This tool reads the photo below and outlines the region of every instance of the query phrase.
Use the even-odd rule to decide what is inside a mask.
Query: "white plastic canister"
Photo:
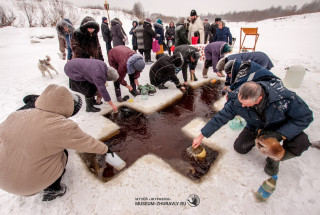
[[[286,70],[287,70],[286,73],[283,83],[284,83],[285,87],[292,88],[299,88],[304,78],[305,74],[307,70],[306,68],[300,65],[292,65],[294,66],[287,67]]]
[[[119,171],[125,167],[126,166],[126,162],[121,159],[116,153],[112,153],[114,154],[114,158],[111,153],[106,153],[106,157],[105,158],[106,162],[112,166]]]

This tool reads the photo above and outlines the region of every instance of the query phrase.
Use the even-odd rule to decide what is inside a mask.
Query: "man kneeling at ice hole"
[[[68,118],[75,115],[80,109],[82,103],[80,97],[71,93],[64,87],[52,84],[47,87],[39,97],[35,100],[35,107],[27,110],[20,110],[10,114],[6,120],[0,124],[0,188],[10,193],[22,196],[30,196],[43,191],[43,196],[42,201],[50,201],[59,196],[63,196],[66,191],[66,185],[60,182],[65,172],[65,168],[68,160],[68,153],[66,149],[73,149],[82,152],[102,154],[108,153],[112,153],[105,144],[83,132],[76,123]]]
[[[299,156],[311,145],[307,135],[303,130],[307,128],[313,120],[313,116],[312,112],[304,101],[293,92],[285,88],[281,81],[271,83],[262,81],[260,82],[246,82],[238,89],[228,94],[228,100],[223,109],[216,114],[212,118],[201,130],[201,134],[192,141],[194,149],[200,145],[204,137],[209,137],[237,115],[239,115],[245,119],[247,124],[234,143],[234,149],[241,154],[246,154],[256,145],[262,154],[267,156],[265,170],[268,175],[274,175],[278,173],[280,160],[282,161]]]

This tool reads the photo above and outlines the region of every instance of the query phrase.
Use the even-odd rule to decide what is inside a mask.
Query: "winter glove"
[[[276,139],[280,142],[285,139],[282,135],[278,133],[271,130],[264,130],[260,129],[258,132],[258,137],[262,137],[264,139],[271,137],[275,138]]]
[[[284,155],[285,154],[285,150],[284,149],[280,144],[278,140],[274,137],[270,136],[271,137],[267,137],[267,135],[261,135],[256,138],[255,141],[256,146],[262,154],[276,161],[280,161]]]
[[[114,157],[114,152],[109,149],[111,148],[108,148],[108,150],[106,154],[106,156],[108,152],[109,153],[113,156],[111,157]]]

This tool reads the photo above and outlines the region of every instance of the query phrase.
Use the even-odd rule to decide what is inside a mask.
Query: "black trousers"
[[[86,81],[75,81],[69,78],[69,86],[71,90],[78,92],[84,95],[86,99],[87,98],[91,98],[94,97],[97,91],[97,89],[95,85],[90,83]]]
[[[134,75],[135,77],[135,73],[127,75],[129,76],[130,84],[133,88],[134,89],[136,89],[136,85],[134,81],[135,80]],[[114,82],[115,91],[116,90],[118,90],[116,89],[120,90],[120,83],[121,82],[118,81]]]
[[[212,60],[207,60],[206,58],[205,63],[205,68],[208,69],[210,67],[212,67]]]
[[[302,153],[308,149],[311,144],[309,140],[307,135],[303,132],[301,132],[301,133],[289,141],[287,139],[283,141],[283,147],[286,151],[287,150],[296,156],[301,156]],[[237,152],[241,154],[245,154],[249,152],[255,145],[255,139],[257,135],[257,133],[250,130],[246,128],[244,128],[237,138],[234,143],[234,148]]]
[[[56,190],[60,190],[61,186],[60,188],[60,184],[62,177],[64,174],[66,170],[65,168],[61,176],[52,184],[48,187],[46,189]],[[65,148],[64,153],[65,153],[67,158],[66,163],[68,162],[68,152]]]
[[[145,62],[151,61],[151,49],[147,50],[144,50],[145,58]]]
[[[138,49],[139,52],[142,56],[144,53],[144,49]]]

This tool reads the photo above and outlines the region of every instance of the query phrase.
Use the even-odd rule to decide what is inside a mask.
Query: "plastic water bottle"
[[[123,169],[126,165],[126,162],[121,159],[117,154],[113,152],[113,156],[114,155],[113,157],[111,153],[106,153],[105,161],[112,166],[117,170],[119,171]]]
[[[278,179],[277,175],[275,175],[269,178],[270,179],[265,180],[256,193],[256,196],[258,200],[262,201],[266,201],[271,195],[274,191],[276,187],[276,180]]]
[[[141,100],[148,100],[148,90],[146,88],[142,88],[141,93]]]

